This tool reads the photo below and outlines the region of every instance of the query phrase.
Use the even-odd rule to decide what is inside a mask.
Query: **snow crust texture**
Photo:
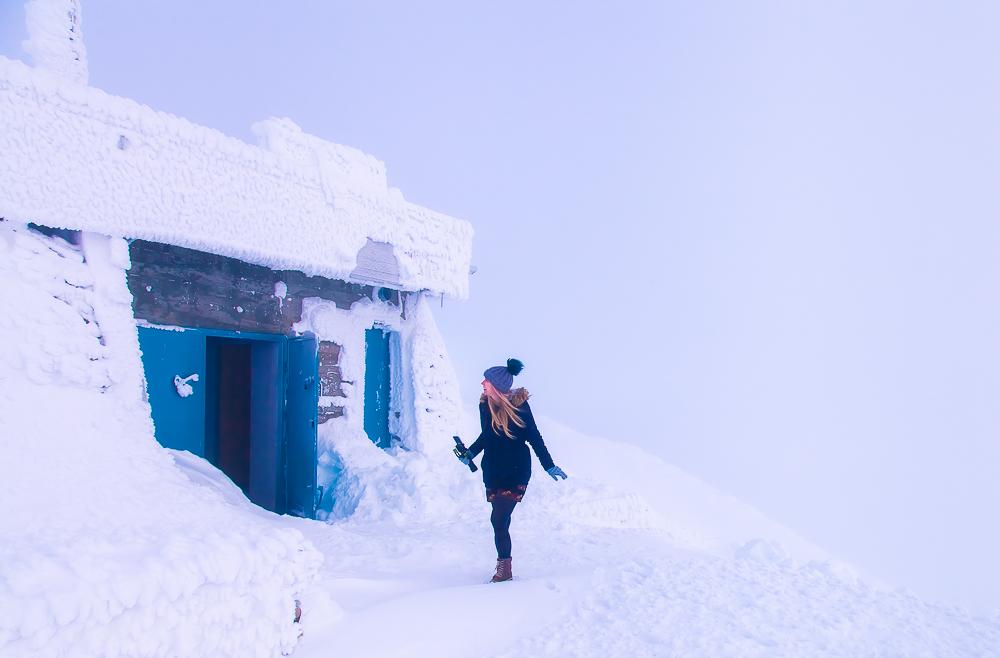
[[[656,658],[667,656],[923,656],[927,657],[996,655],[1000,634],[983,619],[976,623],[960,611],[930,605],[907,593],[882,591],[846,581],[819,563],[792,565],[779,562],[733,559],[701,554],[665,554],[640,557],[621,555],[613,566],[602,566],[593,576],[593,587],[572,604],[571,611],[546,633],[522,639],[496,657],[515,658],[526,656],[626,656],[637,658]]]
[[[458,298],[467,298],[473,228],[467,223],[407,202],[398,190],[388,186],[384,164],[367,154],[305,134],[289,119],[268,119],[252,126],[261,146],[250,145],[188,121],[72,81],[53,72],[0,57],[0,152],[5,153],[0,163],[0,217],[115,236],[146,239],[224,255],[276,269],[291,269],[351,281],[361,251],[370,241],[391,244],[399,269],[399,288],[412,291],[425,290]]]
[[[303,531],[326,557],[319,584],[337,600],[337,618],[310,617],[296,657],[326,658],[334,647],[337,655],[456,658],[654,658],[723,657],[727,658],[876,657],[966,658],[1000,656],[1000,619],[976,615],[873,584],[754,510],[639,449],[571,431],[541,415],[536,418],[555,459],[571,476],[557,483],[538,472],[512,516],[514,582],[487,585],[495,560],[489,513],[478,477],[453,460],[452,469],[478,485],[467,495],[459,491],[457,512],[437,513],[433,510],[406,520],[354,518]],[[536,400],[535,410],[544,410],[544,400]],[[660,498],[646,498],[648,491],[660,492]]]
[[[0,656],[274,656],[294,648],[299,630],[293,622],[295,598],[304,599],[322,558],[298,529],[280,526],[232,504],[214,489],[191,482],[153,438],[148,405],[143,400],[138,344],[123,267],[128,265],[124,241],[89,234],[76,246],[6,221],[0,223],[0,304],[9,311],[0,315],[0,460],[4,466],[0,495]]]

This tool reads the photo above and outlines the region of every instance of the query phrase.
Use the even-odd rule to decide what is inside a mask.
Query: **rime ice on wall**
[[[78,0],[29,0],[25,6],[26,21],[29,35],[23,46],[36,66],[79,84],[87,85],[88,79],[88,66],[81,26],[81,8]]]
[[[16,231],[6,224],[0,224],[0,272],[5,312],[0,313],[0,332],[9,340],[0,348],[0,382],[5,390],[17,380],[26,380],[33,384],[47,385],[54,382],[100,389],[111,384],[106,352],[95,320],[93,306],[93,277],[79,250],[59,239],[43,240],[25,230]],[[62,340],[52,341],[49,332],[35,330],[37,325],[51,325],[63,330]],[[31,286],[36,294],[15,294],[14,285],[19,279]],[[0,415],[0,424],[6,420]]]
[[[412,328],[408,337],[412,356],[412,368],[411,377],[414,400],[414,442],[411,448],[430,453],[439,451],[442,443],[450,449],[451,437],[460,425],[462,414],[460,391],[456,372],[451,363],[444,340],[438,329],[426,297],[421,295],[412,312]]]
[[[0,215],[8,219],[155,241],[226,255],[274,269],[291,269],[348,281],[358,262],[358,252],[370,241],[391,244],[399,266],[399,287],[407,291],[428,290],[459,298],[467,297],[472,233],[470,224],[406,202],[399,191],[388,186],[383,163],[361,152],[307,135],[288,119],[262,121],[253,127],[262,147],[250,145],[185,120],[106,93],[38,73],[21,63],[0,57],[0,172]]]
[[[24,226],[0,221],[0,303],[6,311],[0,317],[0,464],[9,465],[0,481],[0,655],[7,656],[163,656],[278,655],[296,645],[298,627],[292,623],[295,598],[308,606],[310,585],[321,558],[299,531],[262,521],[259,515],[228,504],[219,492],[192,483],[153,439],[148,405],[142,400],[140,360],[125,278],[122,240],[86,235],[81,247],[40,235]]]
[[[125,284],[124,271],[130,267],[128,246],[125,240],[85,232],[81,237],[81,249],[89,269],[96,283],[92,302],[95,324],[101,328],[101,341],[106,350],[110,383],[119,386],[118,394],[131,403],[138,404],[143,402],[143,374],[140,361],[134,357],[140,352],[132,309],[132,296]]]

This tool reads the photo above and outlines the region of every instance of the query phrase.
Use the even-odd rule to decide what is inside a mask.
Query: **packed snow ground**
[[[959,609],[929,604],[907,593],[870,585],[851,570],[740,503],[631,446],[585,436],[541,418],[541,427],[556,459],[572,476],[559,484],[537,471],[524,502],[516,508],[512,527],[515,582],[488,585],[495,559],[486,501],[480,496],[467,500],[459,515],[431,515],[405,522],[351,520],[330,524],[272,516],[274,522],[298,527],[325,557],[316,589],[326,593],[303,612],[303,636],[293,655],[300,658],[351,657],[494,657],[833,656],[1000,656],[1000,617],[978,618]],[[235,504],[242,496],[225,479],[212,480]],[[214,469],[198,459],[187,458],[188,470],[196,463],[206,475]],[[650,502],[639,492],[653,487],[661,494]],[[447,437],[442,437],[441,450],[449,450]]]

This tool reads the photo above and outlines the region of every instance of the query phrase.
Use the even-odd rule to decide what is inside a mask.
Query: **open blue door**
[[[318,377],[317,343],[314,336],[290,337],[287,343],[287,368],[285,412],[286,486],[286,513],[302,517],[314,518],[316,505]]]
[[[147,389],[157,441],[165,447],[180,450],[186,450],[200,456],[205,456],[205,427],[206,387],[213,384],[206,375],[206,342],[203,334],[195,330],[179,330],[139,327],[138,334]]]
[[[364,428],[368,437],[379,447],[388,448],[391,444],[391,436],[389,428],[390,398],[390,350],[389,333],[381,328],[377,327],[366,331],[365,378],[364,409]]]

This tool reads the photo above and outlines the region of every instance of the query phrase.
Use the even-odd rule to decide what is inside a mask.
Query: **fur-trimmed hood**
[[[506,395],[513,406],[518,407],[527,402],[530,397],[530,394],[526,388],[516,388],[507,393]],[[486,402],[486,397],[483,393],[480,398],[480,403]]]

